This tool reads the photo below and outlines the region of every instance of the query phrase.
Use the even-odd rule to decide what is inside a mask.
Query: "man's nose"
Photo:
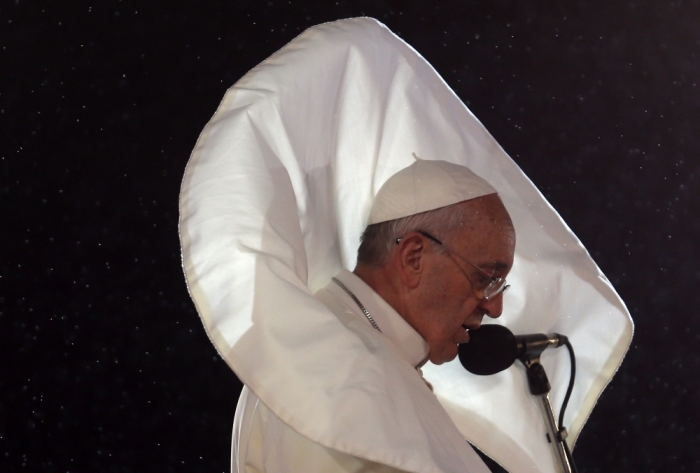
[[[483,314],[492,318],[498,318],[502,314],[503,304],[503,293],[501,293],[488,300],[484,299],[480,302],[479,307],[482,311]]]

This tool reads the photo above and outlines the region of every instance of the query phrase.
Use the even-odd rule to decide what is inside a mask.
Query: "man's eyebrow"
[[[491,268],[495,270],[507,269],[511,266],[507,264],[507,263],[499,261],[491,261],[493,262],[489,262],[479,265],[479,267],[484,268]]]

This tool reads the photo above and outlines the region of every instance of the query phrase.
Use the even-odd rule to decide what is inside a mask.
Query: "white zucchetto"
[[[484,196],[498,193],[491,185],[468,168],[464,166],[440,160],[423,160],[414,155],[415,162],[392,176],[384,183],[378,192],[373,203],[368,221],[368,225],[379,223],[409,216]]]

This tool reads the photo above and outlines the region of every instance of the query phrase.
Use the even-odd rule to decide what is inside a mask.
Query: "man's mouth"
[[[468,343],[470,340],[470,336],[469,332],[472,330],[478,330],[481,324],[477,323],[478,324],[464,324],[461,326],[465,331],[464,336],[465,340],[464,340],[459,343]]]
[[[470,328],[466,324],[461,326],[464,330],[465,331],[461,333],[460,340],[458,344],[464,343],[468,343],[470,341],[470,337],[469,332]]]

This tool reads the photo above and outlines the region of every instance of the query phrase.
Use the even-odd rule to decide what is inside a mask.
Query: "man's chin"
[[[457,357],[458,352],[457,345],[454,345],[454,350],[450,349],[449,351],[444,351],[439,354],[434,356],[431,354],[429,358],[432,364],[436,365],[440,365],[444,363],[449,362],[453,360]]]

